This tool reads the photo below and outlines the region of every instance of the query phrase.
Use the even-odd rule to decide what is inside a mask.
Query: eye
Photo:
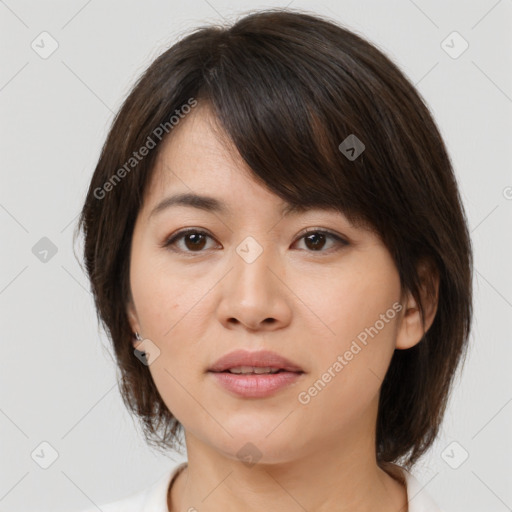
[[[167,240],[163,245],[163,247],[168,247],[172,250],[176,250],[171,246],[177,246],[179,242],[183,241],[185,245],[185,249],[179,247],[178,251],[185,252],[201,252],[205,245],[206,238],[211,238],[209,234],[204,231],[193,229],[188,229],[177,233]]]
[[[298,239],[300,240],[304,239],[306,247],[311,250],[308,252],[328,252],[328,250],[322,251],[325,245],[325,240],[330,239],[334,241],[334,245],[338,245],[343,246],[350,245],[347,241],[335,234],[325,230],[319,229],[313,228],[315,229],[309,229]]]
[[[165,241],[161,247],[167,247],[175,251],[187,253],[200,252],[204,252],[203,250],[207,244],[208,238],[214,240],[207,232],[195,229],[187,229],[177,233]],[[301,235],[298,240],[304,239],[306,246],[310,252],[329,252],[326,250],[322,251],[325,245],[326,240],[330,239],[335,243],[333,245],[345,246],[350,244],[346,240],[335,234],[325,230],[316,229],[310,229]],[[179,247],[179,242],[183,242],[184,246]],[[173,248],[178,246],[178,249]]]

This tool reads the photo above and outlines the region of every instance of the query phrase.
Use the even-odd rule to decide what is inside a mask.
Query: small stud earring
[[[135,332],[135,338],[140,341],[144,340],[143,339],[138,332]]]

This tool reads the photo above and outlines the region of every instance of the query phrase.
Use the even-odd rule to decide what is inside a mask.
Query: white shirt
[[[102,512],[169,512],[167,506],[167,498],[169,486],[173,483],[173,479],[177,476],[178,472],[186,466],[188,462],[182,462],[149,487],[122,499],[97,506]],[[423,488],[421,484],[413,475],[402,468],[406,483],[408,499],[408,512],[442,512],[439,508]],[[97,512],[98,508],[90,508],[81,512]]]

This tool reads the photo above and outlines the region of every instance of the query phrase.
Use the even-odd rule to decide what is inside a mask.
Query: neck
[[[376,510],[383,512],[407,512],[407,493],[404,484],[399,482],[400,472],[395,469],[393,477],[376,464],[373,442],[333,448],[333,440],[327,440],[313,452],[304,454],[289,461],[274,463],[258,463],[250,467],[239,460],[224,456],[187,433],[188,464],[177,477],[168,500],[169,512],[182,512],[200,510],[206,512],[218,512],[276,510],[291,512],[302,510],[321,512],[336,510],[340,512],[368,512]]]

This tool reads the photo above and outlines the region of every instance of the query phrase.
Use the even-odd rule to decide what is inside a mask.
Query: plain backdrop
[[[72,232],[103,142],[114,114],[136,79],[156,56],[193,27],[216,21],[230,21],[253,9],[286,6],[286,2],[263,3],[247,1],[234,3],[223,0],[151,1],[92,0],[42,1],[7,0],[0,2],[1,64],[0,68],[1,170],[0,207],[0,312],[1,316],[0,399],[0,512],[61,511],[77,510],[122,497],[152,484],[185,456],[177,454],[162,455],[146,446],[137,422],[126,412],[117,389],[116,370],[106,335],[98,327],[89,284],[73,253]],[[453,162],[470,225],[475,252],[475,314],[468,360],[452,394],[440,437],[414,472],[445,512],[512,511],[512,389],[510,376],[512,312],[512,179],[510,150],[512,129],[512,0],[452,1],[293,1],[288,6],[326,15],[370,40],[395,61],[425,98],[441,130]]]

